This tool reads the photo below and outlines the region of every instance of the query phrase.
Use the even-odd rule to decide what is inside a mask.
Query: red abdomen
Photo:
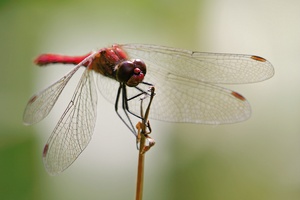
[[[127,59],[127,55],[118,45],[114,45],[110,48],[104,48],[99,50],[98,53],[99,52],[92,61],[90,68],[99,73],[103,75],[111,77],[115,77],[114,74],[115,66],[122,61]],[[58,63],[65,64],[71,64],[76,65],[78,64],[84,59],[92,53],[88,53],[88,54],[81,56],[70,56],[55,54],[43,54],[37,57],[34,61],[34,63],[40,66],[44,66],[45,65]],[[86,62],[88,63],[83,63],[83,66],[87,67],[86,66],[90,63]]]
[[[128,60],[127,54],[118,45],[114,45],[110,48],[105,48],[101,49],[95,54],[90,53],[86,55],[82,56],[68,56],[53,54],[43,54],[38,57],[34,62],[38,65],[42,66],[44,65],[58,63],[68,64],[72,64],[76,65],[83,61],[86,58],[91,55],[90,59],[89,58],[80,65],[87,67],[92,70],[103,75],[114,79],[131,87],[135,86],[142,82],[146,73],[146,66],[144,62],[138,59],[132,61]]]
[[[43,54],[39,56],[39,57],[34,60],[34,63],[41,66],[43,65],[59,63],[66,64],[73,64],[75,65],[79,63],[85,58],[91,54],[89,52],[89,54],[82,56],[69,56],[54,54]]]

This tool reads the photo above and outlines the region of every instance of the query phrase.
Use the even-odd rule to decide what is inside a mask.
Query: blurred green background
[[[43,146],[48,138],[73,91],[67,88],[57,105],[44,121],[32,127],[22,126],[22,116],[26,103],[31,95],[56,80],[72,68],[68,66],[53,66],[46,68],[36,68],[31,61],[40,53],[51,52],[75,55],[85,54],[91,50],[108,46],[114,43],[142,43],[157,44],[201,51],[254,54],[267,58],[275,66],[276,74],[272,79],[257,84],[234,86],[226,86],[241,93],[250,101],[253,110],[252,119],[238,124],[214,126],[190,124],[174,124],[152,121],[153,137],[157,143],[147,154],[146,165],[144,199],[170,199],[245,200],[249,199],[276,200],[286,199],[293,200],[300,199],[300,69],[299,61],[300,45],[300,2],[295,0],[279,1],[241,1],[237,0],[221,1],[178,1],[174,0],[122,1],[97,1],[93,0],[77,1],[1,1],[0,2],[0,59],[2,63],[0,69],[0,200],[47,199],[133,199],[135,195],[135,185],[137,158],[135,140],[115,114],[113,106],[99,96],[98,116],[95,134],[89,146],[70,168],[58,176],[53,177],[48,175],[43,167],[41,155]],[[77,76],[70,85],[76,84]]]

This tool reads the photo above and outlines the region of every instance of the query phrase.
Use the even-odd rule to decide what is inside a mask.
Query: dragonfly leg
[[[124,95],[124,87],[123,84],[120,83],[120,85],[118,89],[117,95],[115,103],[115,110],[117,114],[122,121],[136,137],[137,135],[136,131],[128,114],[126,108],[125,110],[124,100],[124,96],[125,94],[126,96],[126,92]],[[122,107],[126,116],[128,122],[126,122],[126,120],[122,117],[118,111],[118,107],[120,96],[121,92],[122,94]]]
[[[137,141],[136,141],[138,149],[139,149],[139,146],[141,146],[140,153],[143,154],[148,151],[151,147],[155,145],[155,140],[150,137],[149,134],[150,134],[152,130],[150,125],[150,121],[148,119],[150,108],[155,92],[154,94],[155,89],[152,85],[149,89],[150,93],[151,92],[150,96],[150,100],[145,112],[145,114],[143,110],[143,100],[145,99],[141,99],[140,110],[141,112],[142,122],[138,122],[136,126],[137,130],[138,130]],[[144,137],[144,139],[141,138]],[[147,130],[148,128],[148,132]]]
[[[135,127],[134,127],[129,115],[130,114],[142,120],[144,120],[143,116],[140,116],[132,112],[129,107],[128,102],[129,101],[141,96],[141,95],[145,95],[145,97],[140,97],[141,101],[146,98],[152,95],[153,95],[150,90],[148,91],[146,91],[138,87],[134,87],[139,91],[139,93],[129,98],[128,99],[127,92],[126,87],[127,87],[124,83],[120,83],[118,90],[116,99],[115,104],[115,110],[117,114],[122,121],[136,137],[137,135],[136,131]],[[118,110],[120,96],[121,94],[122,102],[122,108],[125,114],[126,118],[124,119],[121,115]],[[142,82],[146,85],[152,86],[152,84]],[[148,128],[148,123],[147,126]]]

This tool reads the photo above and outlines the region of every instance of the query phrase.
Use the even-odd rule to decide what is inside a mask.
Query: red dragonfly
[[[156,94],[151,109],[151,119],[172,122],[183,122],[209,124],[220,124],[240,122],[249,118],[251,114],[251,109],[249,103],[241,94],[214,84],[238,84],[258,82],[268,79],[274,75],[274,70],[270,62],[260,56],[235,54],[205,53],[153,45],[137,44],[123,44],[101,49],[83,56],[67,56],[52,54],[42,54],[34,61],[38,65],[45,65],[55,63],[72,64],[76,65],[72,70],[60,79],[45,89],[31,97],[25,110],[23,120],[25,124],[30,125],[38,122],[47,116],[53,107],[62,91],[71,78],[80,67],[86,67],[83,73],[72,98],[63,114],[59,120],[43,150],[43,157],[45,166],[48,172],[53,175],[58,174],[70,166],[87,146],[92,136],[96,120],[97,93],[95,87],[93,73],[97,79],[99,92],[108,100],[115,103],[115,110],[120,118],[135,136],[137,132],[131,121],[130,116],[140,117],[140,98],[149,99],[148,87],[155,86]],[[118,110],[119,106],[124,111],[121,116]]]

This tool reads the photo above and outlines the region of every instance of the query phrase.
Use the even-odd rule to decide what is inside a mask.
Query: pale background
[[[0,68],[0,176],[0,199],[73,199],[134,199],[137,159],[137,153],[134,138],[115,114],[113,105],[107,102],[99,95],[98,116],[94,136],[88,147],[70,168],[60,175],[51,178],[43,168],[41,153],[44,145],[67,104],[82,70],[75,76],[48,117],[40,123],[31,127],[22,126],[22,114],[29,97],[35,92],[42,89],[69,71],[71,67],[62,65],[40,68],[33,65],[32,60],[40,53],[51,52],[75,55],[85,54],[91,50],[108,46],[114,43],[144,43],[164,45],[200,51],[254,54],[265,57],[274,65],[275,75],[271,80],[255,84],[234,86],[226,86],[244,95],[251,102],[253,113],[250,120],[238,124],[214,126],[190,124],[176,124],[152,121],[153,136],[157,143],[146,156],[146,166],[144,199],[168,199],[245,200],[249,199],[276,200],[286,199],[293,200],[300,199],[300,89],[300,66],[299,62],[300,48],[300,2],[295,0],[277,1],[242,1],[238,0],[220,1],[176,1],[172,0],[126,1],[97,1],[93,0],[77,1],[54,1],[44,2],[32,0],[25,2],[0,1],[0,59],[2,64]]]

